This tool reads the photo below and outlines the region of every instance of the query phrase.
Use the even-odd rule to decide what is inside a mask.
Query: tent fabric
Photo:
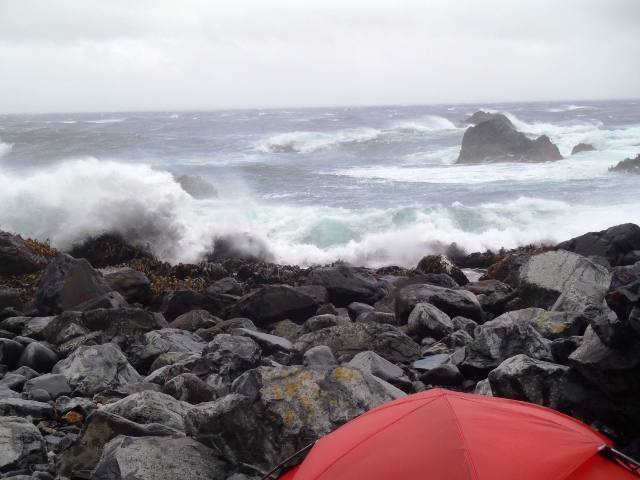
[[[437,389],[433,389],[388,403],[353,420],[317,442],[298,469],[281,478],[288,480],[380,480],[403,479],[446,480],[589,480],[593,479],[638,480],[632,473],[599,455],[598,448],[604,444],[611,445],[608,439],[581,422],[547,408],[522,402]]]

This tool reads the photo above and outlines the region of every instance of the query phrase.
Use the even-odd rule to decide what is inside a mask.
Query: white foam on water
[[[91,120],[87,120],[86,123],[103,124],[113,123],[117,123],[122,122],[126,120],[126,118],[116,118],[114,119],[109,119]]]
[[[339,144],[360,143],[377,139],[381,132],[372,128],[357,128],[359,129],[344,130],[330,133],[324,132],[315,132],[301,131],[281,134],[273,136],[255,146],[255,150],[271,153],[309,153],[317,150],[331,147]]]
[[[430,115],[416,120],[400,122],[393,127],[394,129],[404,131],[426,132],[455,129],[458,128],[449,120],[440,116]]]
[[[0,157],[1,157],[11,151],[13,144],[11,144],[0,142]]]

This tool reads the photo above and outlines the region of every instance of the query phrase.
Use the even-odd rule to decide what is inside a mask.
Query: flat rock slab
[[[0,472],[7,472],[27,468],[32,465],[46,462],[45,442],[37,428],[29,421],[25,419],[16,417],[2,417],[0,420]]]

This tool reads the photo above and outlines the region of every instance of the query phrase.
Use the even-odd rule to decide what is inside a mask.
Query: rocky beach
[[[157,259],[148,251],[114,234],[91,238],[62,253],[48,245],[6,232],[0,233],[0,432],[0,470],[4,478],[113,480],[120,479],[259,479],[275,465],[354,418],[389,401],[436,387],[531,402],[548,407],[583,421],[612,440],[617,448],[638,459],[640,451],[640,227],[624,224],[550,245],[466,254],[452,245],[446,254],[427,255],[413,268],[387,267],[372,269],[341,263],[306,268],[227,258],[173,266]]]

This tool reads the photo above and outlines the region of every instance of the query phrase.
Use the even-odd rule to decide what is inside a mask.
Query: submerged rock
[[[582,152],[595,151],[596,149],[590,144],[582,143],[580,143],[573,147],[573,148],[570,155],[574,155]]]
[[[201,177],[199,176],[192,176],[184,174],[177,178],[176,181],[181,187],[186,192],[194,198],[199,199],[207,199],[218,198],[218,193],[215,187],[210,183]]]

